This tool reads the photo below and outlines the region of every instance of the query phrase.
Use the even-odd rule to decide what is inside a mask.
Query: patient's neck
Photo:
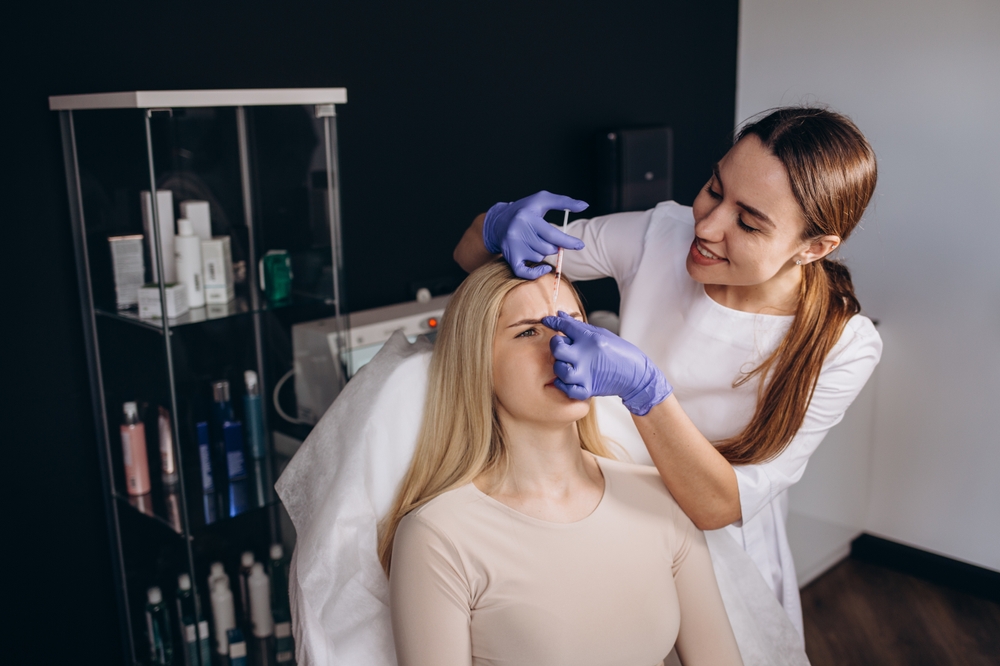
[[[593,456],[582,449],[576,424],[543,424],[518,421],[501,412],[500,419],[504,429],[508,460],[507,473],[501,479],[496,477],[476,479],[477,487],[512,508],[535,517],[553,522],[574,522],[591,514],[603,495],[605,481]]]

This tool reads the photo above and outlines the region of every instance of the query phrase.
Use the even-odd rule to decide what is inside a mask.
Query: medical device
[[[558,298],[564,252],[564,248],[560,247],[557,254],[557,258],[555,270],[555,283],[553,288],[552,305],[555,306]],[[562,230],[564,233],[568,222],[569,209],[564,209],[564,218],[562,226]]]
[[[348,380],[363,366],[370,361],[394,332],[401,329],[412,343],[420,335],[435,336],[451,294],[431,298],[426,290],[417,300],[348,314],[349,326],[343,332],[338,328],[336,318],[322,319],[293,325],[292,332],[294,386],[297,405],[297,419],[289,417],[274,400],[279,412],[287,420],[314,425],[325,412]],[[285,375],[275,388],[275,396],[289,376]]]

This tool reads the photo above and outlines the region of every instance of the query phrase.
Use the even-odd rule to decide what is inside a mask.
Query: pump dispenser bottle
[[[124,420],[120,428],[127,492],[130,496],[138,496],[147,494],[151,490],[147,453],[145,429],[143,422],[139,419],[137,402],[127,402],[123,404]]]
[[[171,664],[173,655],[171,626],[168,612],[163,600],[162,593],[159,587],[150,587],[147,592],[147,598],[148,602],[145,610],[148,636],[150,645],[150,663],[159,666],[166,666]]]

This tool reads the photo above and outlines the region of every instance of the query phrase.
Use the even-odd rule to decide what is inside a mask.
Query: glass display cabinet
[[[51,97],[50,108],[59,112],[96,426],[126,660],[127,664],[288,664],[294,657],[289,618],[286,565],[295,534],[272,489],[289,452],[279,442],[303,440],[311,426],[289,415],[282,389],[293,368],[291,326],[322,318],[346,335],[338,180],[336,105],[347,103],[344,88],[320,89],[157,91]]]

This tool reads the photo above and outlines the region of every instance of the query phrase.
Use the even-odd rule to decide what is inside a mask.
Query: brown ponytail
[[[788,333],[772,354],[755,369],[741,377],[733,386],[742,385],[757,375],[761,378],[756,409],[747,427],[737,436],[717,443],[718,450],[732,464],[754,464],[773,459],[785,449],[801,426],[826,357],[840,337],[847,322],[861,309],[846,265],[826,258],[804,265],[798,305]],[[753,134],[786,166],[793,192],[806,219],[805,239],[835,234],[845,241],[858,223],[875,189],[877,170],[874,152],[857,127],[843,115],[816,108],[786,108],[777,110],[744,127],[737,136],[737,142]]]

